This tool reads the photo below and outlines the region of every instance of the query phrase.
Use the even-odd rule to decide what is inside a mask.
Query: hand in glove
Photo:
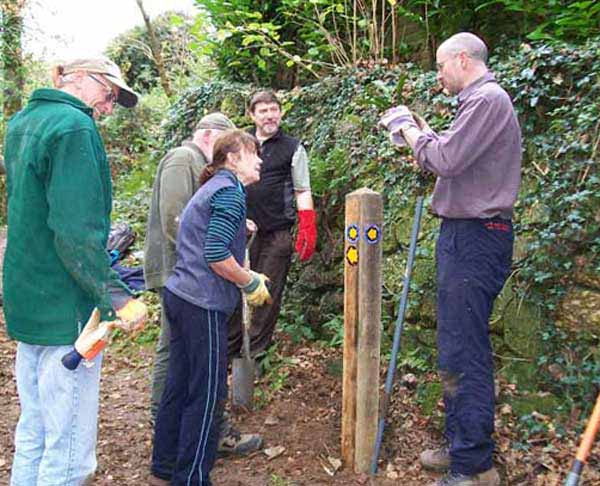
[[[417,124],[410,109],[404,105],[400,105],[390,109],[385,112],[379,121],[379,125],[380,125],[390,132],[390,139],[393,144],[400,146],[405,146],[406,143],[402,135],[402,130],[411,127],[417,127]]]
[[[140,300],[130,298],[123,306],[116,310],[117,320],[115,322],[115,326],[126,331],[136,331],[140,330],[144,327],[147,317],[147,306]]]
[[[310,259],[314,253],[317,239],[316,214],[314,210],[310,209],[311,210],[299,210],[298,213],[299,220],[297,237],[295,245],[295,249],[299,256],[300,261],[306,261]]]
[[[388,109],[382,116],[378,123],[390,132],[396,132],[406,126],[415,126],[417,125],[412,113],[408,107],[404,105],[399,105],[399,106]]]
[[[269,279],[266,275],[249,270],[251,281],[246,285],[239,288],[245,293],[248,304],[255,306],[260,306],[264,304],[272,304],[272,299],[266,284]]]
[[[66,368],[70,370],[75,370],[82,359],[91,360],[99,354],[107,344],[113,324],[112,322],[100,322],[100,311],[95,307],[90,317],[83,330],[75,342],[74,349],[70,352],[64,355],[61,361]]]

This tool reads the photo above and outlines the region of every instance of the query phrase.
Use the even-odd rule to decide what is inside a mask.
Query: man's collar
[[[206,158],[200,147],[192,141],[190,140],[185,140],[182,145],[192,150],[198,155],[202,156]]]
[[[489,82],[495,82],[495,76],[491,71],[487,71],[484,75],[478,78],[462,89],[458,95],[458,100],[460,104],[465,100],[476,90],[483,85]]]
[[[45,101],[65,103],[71,105],[92,117],[93,117],[93,108],[92,108],[86,104],[80,99],[64,91],[50,88],[40,88],[33,92],[30,98],[31,101]]]
[[[270,140],[275,140],[279,138],[282,134],[282,130],[280,126],[275,134],[268,138],[261,141],[259,138],[259,142],[261,145]],[[249,131],[252,135],[256,137],[256,126],[250,128]]]

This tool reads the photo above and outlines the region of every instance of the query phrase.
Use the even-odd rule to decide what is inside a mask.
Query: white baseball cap
[[[138,98],[138,94],[131,88],[127,85],[118,66],[112,61],[105,57],[92,58],[77,59],[61,65],[61,74],[69,74],[78,71],[85,71],[104,75],[109,81],[120,88],[118,97],[116,101],[124,107],[129,108],[133,107],[137,104]]]

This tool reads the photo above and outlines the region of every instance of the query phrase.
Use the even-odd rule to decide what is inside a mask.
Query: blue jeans
[[[446,428],[445,433],[450,445],[451,472],[470,475],[484,472],[492,467],[494,419],[494,390],[492,349],[489,334],[489,319],[495,299],[501,290],[510,272],[513,246],[512,222],[495,218],[483,220],[443,220],[436,248],[438,299],[438,340],[439,366],[443,386],[446,417]]]
[[[217,311],[210,311],[191,304],[165,289],[163,295],[168,321],[170,325],[170,354],[166,384],[156,419],[151,471],[156,477],[171,481],[171,486],[211,486],[210,473],[216,457],[220,417],[222,409],[219,405],[227,398],[227,315]]]
[[[102,357],[101,353],[94,359],[92,367],[87,367],[83,361],[75,371],[67,370],[61,363],[62,356],[71,350],[73,346],[46,346],[32,345],[18,342],[16,359],[16,379],[21,411],[15,434],[15,451],[10,486],[79,486],[95,472],[97,462],[95,452],[97,433],[100,372]]]

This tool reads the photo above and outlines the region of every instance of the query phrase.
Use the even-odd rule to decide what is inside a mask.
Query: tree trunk
[[[161,53],[161,46],[156,35],[152,24],[149,17],[144,8],[143,4],[143,0],[136,0],[137,3],[143,17],[150,39],[150,46],[155,63],[160,76],[161,84],[167,96],[171,97],[173,93],[171,89],[169,80]]]
[[[24,84],[25,70],[23,61],[21,40],[23,27],[23,20],[22,13],[26,0],[0,0],[0,10],[2,17],[1,23],[2,33],[2,40],[0,49],[1,65],[3,76],[3,113],[5,121],[22,108],[22,96]]]

